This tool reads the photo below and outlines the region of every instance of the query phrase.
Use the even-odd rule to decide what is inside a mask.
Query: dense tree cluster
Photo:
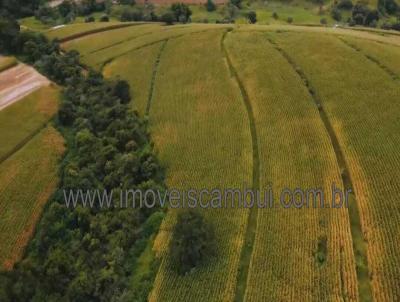
[[[163,172],[153,152],[146,123],[126,104],[130,101],[129,86],[125,81],[109,82],[100,74],[91,70],[84,72],[79,63],[79,55],[76,51],[61,53],[57,41],[50,42],[42,35],[30,33],[20,33],[15,26],[15,20],[1,18],[0,33],[3,48],[36,67],[54,81],[65,87],[58,117],[60,130],[67,140],[67,153],[61,165],[61,183],[44,213],[24,258],[12,271],[0,273],[0,301],[129,301],[145,301],[150,287],[148,279],[134,291],[130,286],[135,260],[144,248],[149,237],[156,232],[163,216],[163,209],[110,207],[104,208],[96,206],[92,208],[80,206],[68,208],[64,203],[63,189],[105,189],[116,194],[112,196],[118,200],[118,194],[126,189],[152,190],[165,190]]]
[[[78,16],[87,16],[95,12],[104,12],[107,8],[107,2],[103,1],[89,0],[83,0],[78,2],[70,0],[64,0],[61,4],[56,7],[51,7],[46,3],[39,6],[34,12],[35,17],[42,22],[48,24],[67,23],[71,22]]]

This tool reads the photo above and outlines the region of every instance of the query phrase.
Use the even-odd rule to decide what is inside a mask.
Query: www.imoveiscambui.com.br
[[[95,208],[125,208],[130,207],[137,208],[148,207],[146,208],[163,207],[167,205],[172,208],[250,208],[254,207],[263,208],[337,208],[348,207],[349,196],[353,193],[351,190],[343,191],[333,183],[329,194],[318,188],[312,188],[306,189],[296,188],[294,189],[284,188],[276,194],[272,188],[268,188],[264,190],[240,189],[235,188],[219,189],[198,189],[180,190],[174,189],[162,191],[150,189],[146,190],[125,190],[116,192],[104,190],[83,190],[79,189],[75,190],[64,190],[64,201],[67,207],[75,207],[79,206]]]

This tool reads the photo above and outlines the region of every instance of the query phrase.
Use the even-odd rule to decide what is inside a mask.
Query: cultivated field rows
[[[64,47],[69,50],[74,49],[79,51],[82,56],[82,62],[94,68],[101,69],[107,63],[118,57],[126,54],[136,49],[160,42],[167,39],[178,37],[185,34],[194,33],[215,28],[221,28],[214,25],[201,25],[168,27],[157,25],[141,25],[112,31],[101,34],[96,34],[66,43]]]
[[[264,33],[230,33],[226,40],[227,48],[232,57],[233,64],[248,94],[254,113],[257,131],[260,156],[260,180],[261,188],[273,188],[276,208],[259,210],[257,231],[247,284],[246,301],[256,301],[299,300],[340,301],[344,296],[353,301],[357,299],[357,285],[347,209],[323,209],[301,208],[283,209],[279,202],[280,194],[284,188],[303,189],[322,188],[328,197],[325,202],[330,203],[332,183],[343,190],[339,169],[332,144],[321,120],[316,106],[301,79],[285,59],[268,41]],[[327,259],[322,263],[317,259],[318,245],[326,241],[327,250],[323,256]]]
[[[2,142],[0,146],[0,163],[6,158],[10,156],[20,147],[30,139],[39,131],[40,131],[58,110],[59,89],[52,85],[50,85],[39,89],[10,106],[0,111],[0,141]]]
[[[168,41],[164,50],[156,78],[154,96],[150,112],[152,135],[161,160],[168,168],[167,182],[170,188],[185,189],[252,188],[252,153],[250,130],[245,108],[238,88],[230,77],[228,70],[223,60],[223,53],[219,45],[224,31],[213,31],[208,33],[200,33],[183,37]],[[163,256],[161,266],[155,281],[150,301],[230,301],[234,299],[238,264],[244,238],[248,214],[248,209],[205,209],[207,219],[215,225],[218,247],[218,257],[211,259],[209,264],[188,276],[179,276],[171,268],[167,249],[170,237],[173,230],[176,211],[171,209],[162,226],[154,247],[159,256]]]
[[[376,301],[397,301],[400,297],[400,290],[398,283],[400,276],[400,254],[398,248],[400,241],[399,225],[400,217],[400,209],[397,198],[400,187],[400,155],[398,151],[400,140],[398,135],[400,108],[398,101],[400,97],[400,88],[397,82],[376,64],[355,50],[333,37],[308,34],[298,35],[287,33],[276,35],[276,40],[295,60],[310,78],[320,98],[337,135],[342,150],[345,156],[354,187],[361,217],[361,223],[367,245],[369,270],[374,297]]]
[[[146,114],[146,110],[149,97],[152,80],[153,71],[157,57],[160,53],[160,49],[163,42],[160,42],[128,53],[111,62],[112,63],[106,65],[103,71],[104,76],[108,78],[119,78],[127,80],[130,84],[131,88],[131,93],[133,100],[131,103],[132,108],[138,111],[142,116]]]
[[[16,261],[20,259],[25,247],[30,239],[35,226],[44,206],[57,186],[58,179],[57,170],[57,164],[61,157],[64,150],[64,141],[60,134],[52,127],[47,127],[38,134],[23,147],[0,165],[0,265],[6,269],[11,269]]]
[[[343,173],[340,169],[331,138],[318,112],[319,108],[297,70],[268,40],[275,40],[309,79],[334,131],[345,159],[354,189],[367,251],[369,276],[376,301],[395,301],[400,299],[399,278],[400,254],[396,248],[400,242],[399,224],[400,212],[396,199],[399,188],[399,112],[400,87],[383,66],[399,74],[400,39],[395,35],[379,35],[369,32],[327,28],[275,26],[240,26],[226,36],[224,44],[236,73],[231,75],[221,44],[224,29],[206,25],[167,27],[156,25],[142,25],[92,35],[64,44],[69,49],[79,49],[86,64],[103,70],[107,77],[120,77],[129,81],[133,92],[133,108],[144,114],[151,94],[150,119],[153,139],[162,161],[168,169],[168,187],[178,189],[203,188],[252,187],[254,180],[251,122],[255,124],[260,176],[258,181],[262,190],[272,185],[277,201],[282,188],[323,188],[330,203],[332,183],[343,190]],[[258,210],[257,231],[251,257],[245,296],[246,301],[311,300],[355,301],[359,299],[360,282],[357,278],[353,242],[364,238],[351,238],[352,218],[347,209],[284,209],[279,208]],[[232,301],[235,296],[239,268],[245,267],[240,261],[249,214],[249,210],[207,210],[207,218],[216,225],[219,257],[193,274],[181,278],[171,269],[167,249],[177,210],[170,209],[155,243],[155,250],[162,261],[150,301]],[[237,78],[245,90],[254,113],[254,121],[249,118]]]

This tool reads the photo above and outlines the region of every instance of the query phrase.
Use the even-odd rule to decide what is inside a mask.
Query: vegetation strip
[[[232,31],[232,27],[226,31],[224,33],[221,40],[221,46],[230,70],[231,75],[233,76],[238,85],[245,105],[249,120],[252,144],[253,161],[252,184],[253,190],[260,190],[260,179],[258,142],[254,115],[248,95],[241,80],[238,75],[229,56],[229,54],[225,46],[224,41],[228,32]],[[244,300],[251,257],[253,249],[257,227],[257,219],[258,209],[256,206],[250,208],[250,214],[249,212],[247,227],[245,235],[245,239],[240,258],[235,297],[235,301],[244,301]]]
[[[111,26],[94,29],[86,32],[83,32],[71,35],[64,38],[59,39],[59,43],[64,43],[73,40],[84,37],[90,35],[99,33],[103,32],[122,28],[127,27],[145,24],[146,23],[130,23],[126,24],[122,23],[121,24],[111,25]]]
[[[382,63],[377,59],[365,53],[359,48],[351,43],[339,37],[339,40],[349,47],[358,52],[368,59],[368,60],[372,62],[382,69],[384,71],[394,80],[399,80],[399,76],[392,70],[388,67]]]
[[[152,75],[149,93],[147,105],[145,115],[149,115],[152,101],[153,97],[154,90],[157,72],[163,50],[164,50],[168,41],[168,39],[166,39],[162,44],[161,46],[154,65]]]
[[[309,92],[314,102],[317,107],[322,121],[329,135],[341,173],[341,176],[345,190],[351,190],[352,193],[350,197],[349,208],[350,228],[353,241],[353,246],[354,256],[356,260],[356,266],[358,285],[359,297],[360,301],[371,301],[372,297],[372,293],[369,276],[366,245],[361,227],[360,217],[352,182],[344,156],[333,128],[323,108],[320,100],[310,82],[304,73],[288,54],[271,38],[267,37],[268,41],[277,49],[288,62],[303,81]]]

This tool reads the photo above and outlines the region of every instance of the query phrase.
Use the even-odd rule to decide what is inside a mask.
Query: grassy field
[[[14,66],[18,64],[18,61],[13,57],[6,57],[0,56],[0,72],[1,72]]]
[[[252,155],[250,131],[245,106],[241,100],[238,88],[232,80],[224,62],[220,44],[223,31],[213,31],[208,33],[201,33],[179,38],[168,42],[163,53],[156,79],[154,96],[150,113],[151,127],[156,147],[159,151],[159,156],[168,168],[168,186],[182,190],[206,188],[210,190],[214,188],[250,188],[252,184]],[[169,262],[167,246],[173,229],[176,210],[171,210],[163,225],[156,241],[155,248],[159,255],[164,255],[161,266],[154,285],[151,301],[209,301],[234,300],[238,264],[245,233],[248,209],[213,209],[205,210],[208,219],[215,225],[218,247],[218,256],[211,260],[209,265],[200,269],[194,274],[182,277],[176,274]]]
[[[397,200],[397,193],[400,189],[399,178],[400,155],[398,151],[399,139],[398,135],[400,107],[398,101],[400,93],[398,84],[379,66],[350,47],[333,37],[322,37],[318,35],[295,35],[289,33],[276,36],[279,42],[309,76],[323,104],[336,133],[347,162],[357,198],[361,221],[367,247],[368,262],[374,298],[378,301],[395,301],[400,295],[398,284],[400,256],[398,249],[400,210]]]
[[[64,144],[63,139],[59,133],[52,127],[47,127],[38,134],[23,147],[0,165],[0,267],[7,269],[11,269],[13,265],[22,255],[23,251],[31,236],[36,223],[40,216],[43,207],[55,189],[58,181],[57,170],[57,164],[64,150]]]
[[[0,140],[3,144],[0,144],[0,163],[2,161],[25,143],[50,120],[52,116],[56,113],[58,108],[59,90],[56,86],[49,86],[41,88],[19,101],[1,111],[0,112]]]

